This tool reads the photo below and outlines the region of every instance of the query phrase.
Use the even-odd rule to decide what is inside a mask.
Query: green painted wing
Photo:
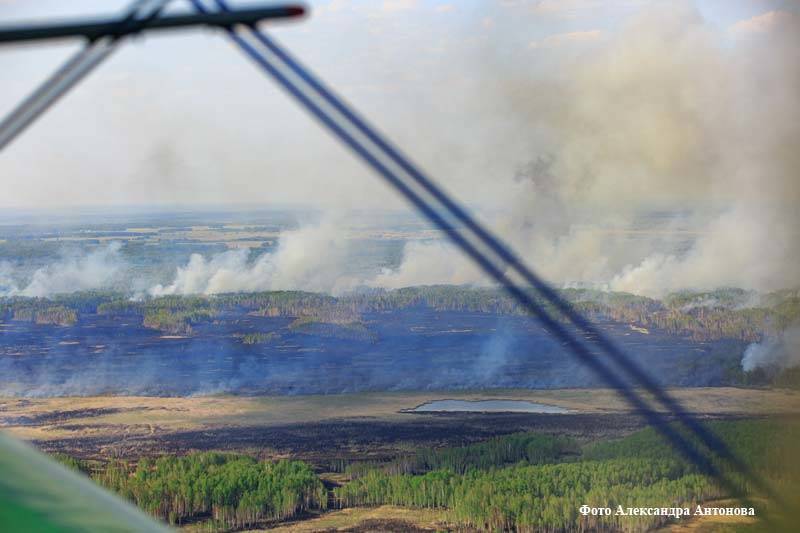
[[[83,475],[72,471],[29,446],[6,435],[0,434],[0,530],[4,533],[95,532],[161,532],[169,530],[132,505],[100,487]]]

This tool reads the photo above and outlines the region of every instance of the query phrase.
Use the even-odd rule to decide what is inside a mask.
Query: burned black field
[[[34,442],[45,451],[63,453],[82,458],[126,457],[131,459],[164,454],[183,454],[194,451],[256,452],[262,455],[276,457],[289,456],[307,461],[322,471],[329,469],[334,461],[354,462],[371,460],[386,461],[395,458],[406,450],[421,447],[452,447],[483,441],[495,436],[531,431],[554,435],[566,435],[584,441],[623,436],[645,426],[644,419],[627,413],[597,414],[459,413],[424,414],[409,414],[400,419],[385,419],[368,417],[335,419],[317,422],[266,426],[231,426],[172,432],[159,435],[133,435],[129,436],[109,435],[39,441]],[[104,429],[96,425],[65,424],[60,426],[60,430],[79,431],[91,428]],[[738,418],[734,415],[715,415],[708,418]]]
[[[293,319],[229,311],[192,327],[191,334],[170,334],[144,327],[137,317],[83,313],[76,324],[67,326],[10,321],[0,327],[0,394],[19,396],[64,396],[110,394],[179,396],[193,394],[233,393],[240,394],[327,394],[364,391],[489,388],[551,388],[599,386],[603,384],[579,364],[536,323],[525,317],[413,307],[389,312],[363,314],[359,325],[367,334],[350,335],[350,330],[332,325],[300,329],[288,327]],[[664,385],[695,386],[718,385],[728,383],[727,369],[737,367],[746,343],[733,339],[696,341],[686,336],[633,328],[624,323],[604,322],[600,326]],[[250,345],[244,339],[253,334],[264,336]]]

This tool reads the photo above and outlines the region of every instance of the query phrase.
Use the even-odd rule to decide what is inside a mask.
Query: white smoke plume
[[[120,253],[121,243],[113,242],[82,256],[67,256],[44,267],[37,269],[24,287],[18,287],[13,274],[14,269],[8,262],[0,263],[0,296],[14,296],[41,297],[84,290],[108,288],[125,267],[125,263]]]
[[[404,246],[404,260],[396,270],[386,269],[373,279],[365,283],[371,286],[393,289],[415,285],[430,285],[444,282],[456,284],[476,284],[482,279],[480,271],[472,262],[461,259],[460,252],[448,243],[437,241],[409,241]]]
[[[186,265],[178,268],[173,282],[166,286],[158,284],[149,289],[149,295],[156,296],[179,294],[212,294],[241,291],[284,290],[297,289],[336,293],[352,288],[356,281],[342,274],[343,266],[347,259],[350,244],[345,232],[335,220],[330,219],[318,224],[282,233],[276,251],[269,253],[264,253],[251,262],[249,250],[232,250],[214,256],[208,259],[199,254],[193,254]]]
[[[0,264],[0,296],[8,296],[18,291],[16,282],[13,277],[14,269],[12,265],[7,261],[2,261]]]
[[[757,368],[774,369],[783,369],[795,367],[800,365],[800,327],[795,326],[786,330],[779,335],[769,337],[759,343],[753,343],[746,349],[741,364],[744,371],[751,371]]]

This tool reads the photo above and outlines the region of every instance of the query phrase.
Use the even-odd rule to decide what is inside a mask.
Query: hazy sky
[[[137,204],[246,203],[281,203],[386,206],[399,205],[395,197],[297,107],[218,32],[204,30],[137,38],[124,44],[110,59],[0,154],[1,207]],[[553,135],[540,123],[517,105],[520,91],[527,102],[554,97],[551,90],[573,74],[567,67],[605,48],[642,10],[675,6],[700,18],[720,49],[735,46],[736,35],[766,27],[798,10],[796,1],[740,0],[655,1],[637,0],[442,1],[406,0],[363,1],[311,1],[311,15],[301,22],[280,24],[273,33],[450,189],[468,201],[502,206],[508,197],[497,184],[510,182],[520,167],[544,152]],[[0,113],[6,113],[79,46],[66,42],[0,48]],[[114,1],[42,1],[0,0],[0,19],[3,23],[52,16],[116,13],[127,3]],[[175,0],[171,9],[186,9],[187,3]]]

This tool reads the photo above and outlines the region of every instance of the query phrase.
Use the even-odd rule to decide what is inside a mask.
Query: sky
[[[797,2],[757,0],[653,1],[640,0],[438,1],[391,0],[379,1],[335,0],[310,3],[310,15],[302,21],[264,25],[443,184],[465,201],[503,210],[517,194],[514,176],[531,161],[558,152],[564,137],[584,126],[584,120],[555,126],[546,114],[564,103],[546,105],[575,79],[576,66],[602,55],[641,13],[656,9],[687,12],[689,24],[699,24],[715,38],[714,47],[735,48],[738,36],[798,14]],[[200,204],[295,204],[340,207],[396,207],[404,205],[296,106],[219,33],[208,29],[133,38],[0,154],[0,208]],[[81,44],[68,41],[0,48],[0,114],[5,114]],[[125,2],[0,0],[1,23],[121,12]],[[640,192],[644,203],[682,204],[708,200],[707,191],[682,186],[678,192],[656,186],[657,195],[648,195],[651,183],[644,178]],[[605,206],[615,203],[607,197],[629,188],[623,181],[602,182],[606,192],[592,196]],[[657,172],[684,172],[688,166],[668,164]],[[187,3],[175,0],[171,10],[187,9]],[[603,103],[576,99],[577,107]],[[675,158],[696,156],[676,149]],[[605,149],[600,146],[584,146],[588,152]],[[597,137],[610,135],[600,127]]]

